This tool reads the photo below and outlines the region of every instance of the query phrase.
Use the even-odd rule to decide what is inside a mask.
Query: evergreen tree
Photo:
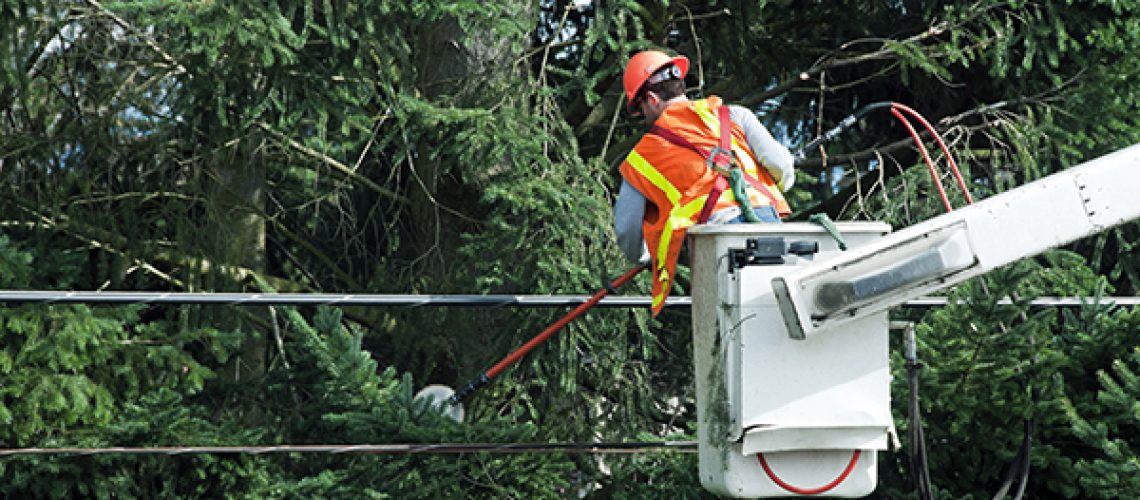
[[[715,94],[749,106],[793,149],[867,103],[894,99],[918,109],[941,129],[979,199],[1137,141],[1138,3],[1127,1],[669,2],[437,2],[273,0],[246,2],[0,0],[0,170],[7,193],[0,197],[0,286],[51,289],[577,294],[592,291],[628,267],[609,240],[616,165],[644,128],[623,114],[619,79],[624,61],[638,48],[668,48],[692,58],[691,96]],[[433,418],[409,399],[415,388],[431,383],[462,384],[564,313],[550,310],[344,308],[341,312],[282,308],[21,306],[0,309],[0,439],[6,446],[236,444],[308,442],[579,441],[693,437],[694,414],[688,312],[674,309],[651,321],[644,311],[594,310],[471,399],[464,428]],[[949,295],[967,302],[927,314],[895,313],[919,324],[934,484],[948,496],[989,496],[1006,483],[1027,422],[1035,423],[1029,493],[1038,496],[1128,496],[1131,452],[1126,406],[1132,388],[1135,315],[1098,304],[1059,315],[1031,310],[1024,302],[1039,295],[1135,295],[1138,285],[1137,226],[1129,225],[959,287]],[[492,456],[448,457],[59,457],[0,461],[4,492],[11,495],[249,496],[559,496],[578,489],[600,496],[641,496],[668,491],[700,496],[693,457]],[[875,113],[802,164],[790,199],[800,215],[824,210],[837,219],[881,219],[901,228],[942,212],[928,175],[898,122]],[[882,496],[909,495],[909,474],[903,458],[883,460]],[[996,303],[1016,291],[1016,308]],[[627,292],[646,293],[648,283],[636,282]]]

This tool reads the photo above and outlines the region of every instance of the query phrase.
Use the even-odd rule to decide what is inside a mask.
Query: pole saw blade
[[[430,407],[439,413],[457,422],[462,422],[464,417],[464,410],[462,405],[454,398],[455,392],[452,388],[445,385],[433,384],[422,389],[414,395],[414,400],[426,402]]]

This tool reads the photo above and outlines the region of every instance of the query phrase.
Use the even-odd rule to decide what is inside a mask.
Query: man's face
[[[652,125],[660,115],[661,111],[661,100],[654,92],[646,92],[645,97],[641,99],[638,105],[638,108],[647,125]]]

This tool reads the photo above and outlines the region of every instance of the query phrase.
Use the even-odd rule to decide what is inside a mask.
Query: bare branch
[[[358,182],[362,185],[381,195],[404,204],[409,203],[407,198],[382,186],[359,174],[351,168],[335,159],[302,144],[280,132],[260,120],[256,125],[284,144],[312,158],[319,160],[353,181]]]
[[[128,32],[140,38],[145,45],[157,53],[166,63],[174,68],[174,75],[188,73],[185,67],[177,61],[158,44],[154,39],[132,25],[119,16],[107,9],[98,0],[84,0],[90,5],[104,15],[110,18],[117,25]]]
[[[897,54],[893,49],[885,47],[875,51],[843,59],[823,59],[816,62],[813,66],[802,72],[795,78],[784,82],[764,91],[741,99],[741,104],[749,107],[757,105],[792,89],[804,82],[809,81],[828,71],[844,67],[875,61],[892,60],[897,59]],[[900,43],[908,44],[920,42],[944,32],[948,25],[943,23],[904,40]]]

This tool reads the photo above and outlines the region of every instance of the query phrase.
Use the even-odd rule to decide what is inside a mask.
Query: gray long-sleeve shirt
[[[777,141],[749,109],[737,105],[729,105],[730,117],[732,121],[742,128],[749,147],[755,155],[760,164],[773,176],[782,192],[791,187],[794,181],[794,157],[788,149]],[[623,178],[614,207],[616,232],[618,245],[624,255],[632,261],[648,262],[649,256],[642,232],[642,226],[647,198]]]

